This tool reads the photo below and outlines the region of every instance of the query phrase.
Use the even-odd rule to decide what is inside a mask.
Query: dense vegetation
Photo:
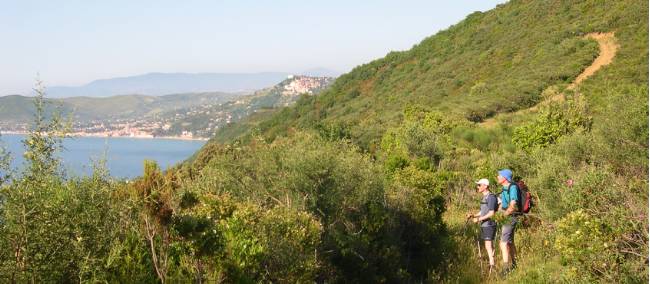
[[[0,276],[20,282],[177,282],[181,280],[236,282],[478,282],[482,281],[473,236],[477,229],[462,222],[465,212],[477,209],[478,197],[470,182],[484,176],[493,180],[497,169],[508,166],[528,183],[539,203],[517,234],[519,266],[507,279],[516,282],[648,282],[648,3],[631,1],[512,1],[486,13],[474,13],[462,22],[427,39],[407,52],[392,53],[343,75],[322,95],[301,98],[296,106],[267,112],[221,132],[215,141],[231,141],[225,144],[209,143],[190,161],[163,173],[153,162],[146,162],[144,176],[132,183],[113,181],[98,167],[95,176],[72,179],[60,171],[55,157],[60,129],[37,116],[34,130],[26,141],[28,167],[3,179],[0,242]],[[581,36],[587,33],[613,31],[620,47],[613,61],[571,91],[565,88],[598,54],[598,44]],[[566,99],[540,104],[536,110],[517,112],[558,93]],[[493,117],[494,125],[477,123]]]

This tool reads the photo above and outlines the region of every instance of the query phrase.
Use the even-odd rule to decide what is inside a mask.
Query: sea
[[[206,141],[194,140],[183,140],[156,138],[96,137],[74,137],[63,139],[63,150],[56,154],[61,160],[67,176],[83,176],[92,174],[93,164],[105,157],[107,170],[113,178],[122,179],[132,179],[143,174],[143,160],[155,160],[163,170],[189,158],[204,145]],[[11,134],[1,134],[0,139],[0,145],[10,152],[12,157],[12,168],[19,172],[24,166],[24,160],[23,155],[25,148],[22,142],[26,137],[25,135]]]

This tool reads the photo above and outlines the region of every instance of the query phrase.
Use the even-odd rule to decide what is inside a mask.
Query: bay
[[[190,140],[128,138],[116,137],[75,137],[63,139],[64,150],[57,154],[61,159],[68,176],[91,175],[93,161],[97,161],[106,155],[106,165],[112,177],[129,179],[143,175],[143,161],[147,159],[156,161],[163,170],[188,158],[204,145],[206,141]],[[26,135],[4,134],[0,136],[0,143],[13,155],[12,167],[19,170],[24,164],[23,154],[25,149],[22,143]]]

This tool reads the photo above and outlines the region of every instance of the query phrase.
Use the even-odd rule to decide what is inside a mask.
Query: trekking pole
[[[477,243],[477,247],[479,260],[481,275],[483,272],[483,265],[482,254],[480,246],[480,237],[479,237],[477,238],[476,239]]]

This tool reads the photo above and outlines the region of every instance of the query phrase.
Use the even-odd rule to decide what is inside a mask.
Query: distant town
[[[290,75],[287,79],[275,86],[255,92],[251,95],[240,97],[231,101],[220,103],[207,103],[180,109],[139,117],[97,119],[82,121],[72,121],[69,135],[75,137],[119,137],[142,138],[157,138],[191,140],[207,140],[220,128],[230,123],[235,122],[264,108],[274,108],[288,106],[295,102],[300,95],[313,95],[327,87],[334,79],[329,77],[315,77]],[[29,128],[29,123],[0,122],[0,134],[26,134]]]

